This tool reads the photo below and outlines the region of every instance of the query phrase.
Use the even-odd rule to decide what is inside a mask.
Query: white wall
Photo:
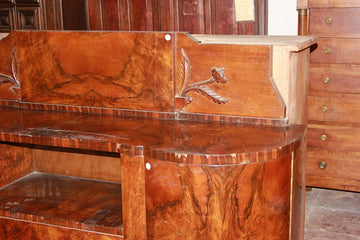
[[[297,0],[268,0],[268,35],[297,35],[298,14],[296,8],[296,4]]]

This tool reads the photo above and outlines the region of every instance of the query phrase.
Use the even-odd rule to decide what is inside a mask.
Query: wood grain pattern
[[[290,187],[290,177],[291,155],[282,158],[258,164],[225,166],[199,166],[169,163],[146,158],[146,162],[151,164],[151,169],[146,172],[147,222],[148,239],[263,239],[288,239],[289,233]]]
[[[310,122],[314,121],[333,122],[347,124],[360,124],[359,114],[360,110],[360,95],[350,94],[335,94],[321,93],[317,93],[316,96],[310,95],[309,98],[309,118]],[[327,107],[325,112],[324,107]]]
[[[24,221],[20,221],[12,219],[0,217],[0,238],[10,240],[26,240],[30,239],[35,240],[41,240],[45,239],[50,240],[56,240],[60,239],[69,240],[84,240],[82,239],[91,240],[118,240],[125,239],[121,236],[109,235],[108,234],[77,230],[61,227],[50,225],[45,225]]]
[[[92,231],[98,231],[111,234],[122,235],[123,231],[123,226],[121,198],[121,185],[119,184],[100,182],[53,175],[38,173],[33,173],[18,181],[7,186],[0,191],[0,212],[2,217],[24,220],[32,222],[51,224],[67,227]]]
[[[14,50],[15,42],[16,37],[13,35],[9,36],[8,34],[7,36],[3,35],[2,37],[4,37],[1,41],[3,45],[0,49],[0,71],[1,75],[10,76],[12,77],[10,64],[11,66],[11,59],[12,53]],[[10,82],[4,82],[0,80],[0,98],[3,99],[17,100],[19,98],[18,97],[14,92],[9,89],[14,86],[14,84]]]
[[[325,8],[320,9],[310,9],[311,19],[309,29],[310,30],[309,34],[313,35],[330,36],[347,35],[351,35],[360,34],[360,22],[354,21],[360,14],[360,9],[356,8],[337,8],[333,9]],[[331,17],[331,23],[327,23],[326,20]]]
[[[307,133],[305,129],[304,137],[301,140],[298,147],[294,151],[293,159],[292,164],[292,177],[291,208],[291,231],[290,240],[304,240],[305,220],[305,207],[306,199],[305,201],[306,182],[306,178],[307,144],[307,139],[306,137]]]
[[[169,111],[173,109],[173,97],[172,42],[164,39],[165,33],[154,33],[145,38],[145,33],[111,33],[112,37],[108,38],[109,33],[100,33],[90,32],[81,34],[73,32],[46,32],[38,33],[20,32],[16,33],[17,39],[18,58],[22,66],[22,70],[20,75],[22,100],[29,102],[39,102],[55,104],[71,104],[102,107],[120,108],[138,110]],[[152,47],[155,43],[156,48]]]
[[[86,1],[84,0],[79,0],[75,1],[69,0],[62,0],[62,9],[61,7],[63,18],[63,30],[87,30],[88,28],[88,23],[86,14]]]
[[[346,179],[351,179],[355,181],[360,181],[360,175],[357,170],[360,165],[359,157],[360,159],[360,152],[356,152],[333,150],[326,150],[318,148],[309,148],[307,155],[308,160],[306,164],[307,174],[312,176],[327,177],[341,178]],[[328,166],[323,170],[319,168],[319,163],[324,161]],[[313,182],[310,184],[314,184]]]
[[[311,92],[322,92],[341,93],[360,94],[360,88],[358,87],[360,83],[360,66],[353,64],[312,64],[310,70],[310,82],[309,87]],[[324,80],[328,77],[328,81],[325,84]]]
[[[360,141],[359,137],[360,132],[360,128],[349,127],[343,126],[338,126],[320,125],[310,124],[308,132],[308,144],[309,148],[318,148],[331,150],[346,151],[360,151]],[[321,135],[326,135],[326,140],[321,140]]]
[[[35,171],[69,176],[114,182],[121,183],[119,153],[112,154],[100,152],[93,152],[79,151],[67,152],[62,149],[56,148],[51,150],[38,148],[32,150],[34,161]]]
[[[176,94],[179,95],[181,86],[181,65],[182,57],[181,50],[185,51],[190,61],[192,76],[191,83],[197,82],[211,77],[211,67],[224,68],[227,81],[225,85],[219,84],[212,88],[221,96],[231,100],[224,105],[219,105],[209,102],[206,97],[195,93],[188,94],[195,100],[183,109],[186,112],[191,112],[212,114],[216,113],[220,114],[239,115],[252,117],[283,118],[285,115],[285,109],[270,79],[271,74],[270,55],[270,48],[266,46],[224,45],[218,44],[214,45],[202,44],[198,44],[190,40],[185,35],[177,34],[177,73]],[[252,74],[256,71],[256,75]]]
[[[356,0],[305,0],[309,2],[309,7],[326,7],[330,8],[335,7],[360,7],[360,3]]]
[[[122,185],[123,193],[122,199],[123,213],[124,231],[124,235],[125,239],[137,239],[146,240],[147,238],[146,224],[147,220],[146,215],[145,192],[145,166],[144,157],[140,155],[135,155],[129,154],[129,149],[123,146],[120,146],[120,152]]]
[[[92,150],[108,152],[118,152],[117,144],[120,144],[138,149],[140,155],[143,148],[145,155],[152,156],[165,160],[177,162],[209,164],[229,164],[259,162],[286,155],[294,148],[304,132],[304,126],[295,126],[284,127],[237,124],[165,121],[152,119],[130,118],[121,118],[114,116],[105,116],[90,114],[43,112],[13,109],[2,110],[0,116],[1,123],[0,130],[0,141],[14,142],[61,147]]]
[[[23,147],[14,145],[0,144],[0,173],[1,171],[0,180],[0,187],[7,185],[16,180],[28,174],[34,170],[34,164],[32,154],[32,150],[28,148]]]
[[[326,176],[310,175],[310,174],[306,176],[306,179],[308,186],[318,187],[321,188],[325,188],[340,189],[346,191],[352,191],[359,192],[360,188],[359,187],[360,183],[359,179],[338,178],[336,177]]]
[[[323,37],[319,38],[317,50],[313,51],[310,58],[311,62],[316,63],[328,63],[349,64],[360,64],[360,51],[357,50],[360,43],[360,39],[354,38],[331,38]],[[329,54],[325,54],[324,51],[327,48],[331,49]]]
[[[191,0],[163,1],[155,0],[138,1],[100,0],[89,0],[87,10],[89,14],[88,19],[90,23],[90,30],[114,30],[137,31],[177,31],[201,34],[238,34],[244,35],[267,34],[267,0],[258,0],[254,1],[255,21],[237,22],[235,20],[234,0],[228,0],[225,2],[217,0],[205,0],[207,1]]]
[[[306,184],[310,186],[343,190],[359,191],[358,187],[360,176],[355,169],[359,169],[360,159],[358,155],[359,149],[359,137],[360,129],[358,109],[359,95],[359,79],[360,54],[358,50],[359,38],[359,1],[347,0],[308,0],[308,6],[310,10],[308,34],[319,36],[318,46],[311,54],[309,109],[309,119],[307,169]],[[318,167],[320,163],[328,165],[323,170]]]

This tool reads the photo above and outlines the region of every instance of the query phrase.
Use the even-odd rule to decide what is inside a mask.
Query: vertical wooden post
[[[144,155],[136,155],[126,146],[120,146],[120,160],[121,168],[122,190],[123,225],[124,229],[124,236],[125,240],[147,240],[146,231],[146,214],[145,191],[145,172]]]
[[[298,9],[298,35],[308,35],[308,9],[304,8],[300,9]]]

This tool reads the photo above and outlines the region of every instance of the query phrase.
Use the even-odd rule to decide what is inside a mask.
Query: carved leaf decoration
[[[184,50],[182,49],[181,48],[182,53],[181,70],[181,77],[183,81],[182,84],[180,91],[180,95],[183,96],[186,87],[189,83],[191,78],[191,66],[190,61],[187,56]]]
[[[14,82],[13,78],[7,75],[0,73],[0,86],[5,84],[8,83],[14,83]]]
[[[182,58],[180,67],[182,83],[180,90],[180,95],[179,99],[183,98],[181,99],[181,108],[191,103],[193,100],[187,93],[191,91],[195,91],[205,96],[215,103],[220,104],[224,104],[231,100],[220,96],[214,91],[208,87],[203,85],[208,85],[215,82],[224,84],[227,80],[225,76],[225,68],[217,68],[215,67],[211,68],[211,78],[206,80],[197,82],[190,84],[191,78],[191,63],[183,48],[181,50]]]
[[[230,99],[222,97],[219,95],[214,91],[206,86],[198,86],[192,89],[187,90],[189,91],[192,90],[197,92],[207,97],[212,101],[215,103],[219,104],[223,104],[227,103]]]
[[[16,47],[15,47],[12,52],[11,57],[11,73],[13,77],[14,82],[12,83],[18,88],[20,88],[20,84],[17,77],[18,71],[18,65],[16,53]]]
[[[12,52],[10,58],[10,68],[11,76],[0,73],[0,86],[9,83],[13,84],[14,85],[9,88],[19,99],[19,97],[15,89],[20,89],[20,82],[19,82],[17,77],[18,69],[18,65],[16,53],[16,47],[15,47]]]

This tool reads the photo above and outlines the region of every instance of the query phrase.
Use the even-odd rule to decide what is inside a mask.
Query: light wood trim
[[[309,0],[297,0],[297,8],[299,9],[304,8],[308,8],[309,4]]]

